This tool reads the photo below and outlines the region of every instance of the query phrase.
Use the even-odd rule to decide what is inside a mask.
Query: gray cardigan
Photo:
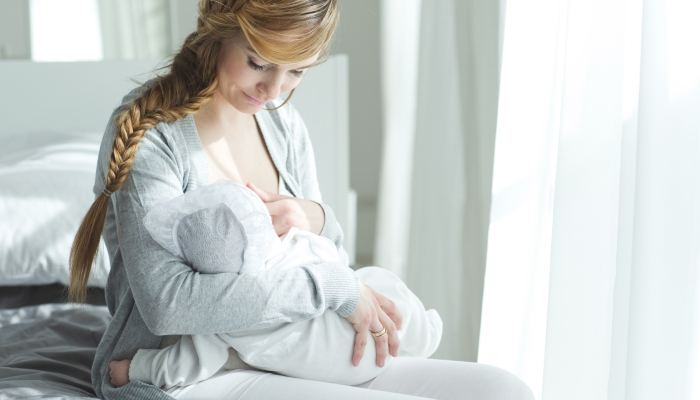
[[[93,385],[98,397],[109,399],[171,399],[162,390],[136,380],[118,389],[110,384],[108,364],[112,360],[131,359],[139,348],[158,348],[163,335],[208,334],[262,328],[282,322],[292,322],[311,319],[331,308],[343,317],[353,312],[359,300],[359,291],[356,277],[347,265],[328,263],[240,276],[234,273],[210,275],[197,273],[151,238],[142,223],[144,215],[151,207],[208,183],[207,160],[191,115],[174,123],[161,123],[147,131],[138,148],[132,168],[122,188],[111,196],[103,236],[112,263],[106,290],[107,305],[113,317],[98,347],[92,370]],[[331,209],[322,203],[316,175],[313,151],[303,121],[290,103],[275,111],[259,111],[256,118],[271,157],[287,188],[294,196],[318,202],[324,208],[326,219],[321,235],[330,239],[342,250],[342,231]],[[102,192],[116,128],[114,118],[142,89],[135,89],[124,98],[122,105],[111,117],[103,139],[98,160],[94,191],[96,195]]]

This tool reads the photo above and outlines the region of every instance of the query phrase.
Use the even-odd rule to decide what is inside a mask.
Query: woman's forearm
[[[356,278],[349,268],[336,263],[326,263],[279,271],[268,271],[249,275],[221,274],[211,275],[194,273],[178,275],[176,279],[170,279],[149,285],[152,289],[132,287],[137,304],[147,304],[140,311],[144,320],[151,331],[157,335],[180,334],[205,334],[260,329],[281,323],[312,319],[329,309],[334,310],[344,317],[353,312],[359,298]]]

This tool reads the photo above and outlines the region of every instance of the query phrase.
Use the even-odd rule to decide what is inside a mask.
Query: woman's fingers
[[[400,343],[397,331],[396,325],[390,316],[381,307],[379,300],[385,303],[388,309],[396,308],[394,304],[383,296],[379,295],[369,287],[365,285],[362,281],[358,280],[359,294],[359,301],[355,311],[346,317],[356,330],[355,345],[353,350],[352,363],[354,366],[358,366],[363,356],[369,334],[370,333],[380,334],[385,328],[387,332],[379,336],[371,336],[375,340],[376,354],[376,364],[380,367],[384,367],[386,358],[389,353],[397,357]],[[392,311],[395,315],[399,315],[400,320],[400,313]]]
[[[392,356],[397,357],[400,344],[400,339],[397,331],[401,329],[402,323],[402,316],[398,308],[393,301],[375,291],[370,287],[368,287],[372,292],[381,309],[379,310],[378,314],[381,324],[387,329],[388,347],[389,352]]]
[[[271,217],[273,226],[275,231],[278,236],[280,236],[288,232],[291,226],[288,226],[288,219],[284,211],[279,202],[270,202],[265,204]]]
[[[247,183],[246,186],[247,187],[255,193],[263,202],[267,202],[270,201],[270,193],[260,189],[251,183]]]
[[[253,183],[247,183],[246,186],[254,192],[264,203],[280,200],[288,197],[277,194],[271,193],[256,187]]]
[[[355,339],[355,345],[353,350],[352,363],[354,366],[358,366],[364,354],[364,351],[367,343],[369,331],[372,320],[376,318],[373,313],[373,309],[371,306],[371,299],[368,295],[367,287],[358,280],[358,284],[360,288],[360,301],[354,312],[346,318],[352,323],[357,333]]]
[[[355,344],[353,349],[353,353],[351,361],[354,366],[358,366],[364,354],[369,334],[369,330],[374,321],[377,320],[376,311],[376,301],[368,287],[358,280],[359,296],[359,301],[354,311],[349,315],[346,318],[353,326],[357,333],[355,339]]]
[[[353,351],[352,362],[353,366],[357,367],[362,359],[367,342],[368,331],[366,330],[364,331],[357,331],[355,339],[355,343]]]
[[[374,337],[376,350],[376,365],[380,367],[384,367],[386,358],[388,353],[388,329],[386,333],[378,337]],[[372,334],[377,334],[382,332],[386,327],[382,325],[382,324],[377,317],[370,328]],[[381,313],[381,310],[378,311]]]
[[[390,354],[394,357],[398,357],[398,352],[400,345],[400,340],[396,326],[392,320],[384,311],[380,310],[378,316],[380,322],[387,331],[386,338],[387,338],[389,355]]]
[[[373,338],[375,341],[376,355],[376,365],[383,368],[389,349],[389,329],[387,329],[387,333],[379,337],[370,336],[371,333],[378,333],[382,331],[384,327],[377,316],[373,316],[371,324],[355,324],[354,326],[357,332],[355,339],[355,343],[353,352],[352,363],[354,366],[358,366],[364,354],[364,352],[368,338]],[[393,324],[389,318],[385,314],[385,318],[393,327]]]
[[[278,236],[285,234],[294,226],[301,230],[308,230],[308,226],[304,222],[303,211],[297,201],[293,199],[284,199],[271,202],[265,204],[270,214],[275,231]]]
[[[258,188],[252,183],[245,185],[256,194],[265,204],[271,216],[276,233],[280,236],[288,232],[292,225],[303,231],[309,231],[317,234],[321,234],[325,221],[325,213],[321,205],[313,201],[267,192]]]
[[[375,297],[381,308],[391,320],[394,324],[397,330],[400,330],[402,327],[402,317],[401,313],[398,308],[393,301],[380,294],[375,291],[370,287]]]

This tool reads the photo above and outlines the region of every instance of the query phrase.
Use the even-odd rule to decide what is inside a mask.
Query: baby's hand
[[[112,385],[116,387],[120,387],[126,385],[129,381],[129,369],[131,360],[123,360],[121,361],[114,361],[110,362],[109,366],[110,370],[110,376]]]

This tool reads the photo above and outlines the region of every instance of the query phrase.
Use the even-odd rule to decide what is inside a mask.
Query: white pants
[[[531,390],[516,376],[499,368],[476,363],[404,357],[398,357],[388,368],[372,381],[353,387],[288,377],[266,372],[247,370],[239,370],[220,372],[209,379],[186,387],[174,387],[166,392],[175,398],[190,400],[198,399],[283,400],[325,400],[329,399],[346,400],[354,399],[383,400],[433,399],[452,400],[462,399],[475,400],[535,400]]]

